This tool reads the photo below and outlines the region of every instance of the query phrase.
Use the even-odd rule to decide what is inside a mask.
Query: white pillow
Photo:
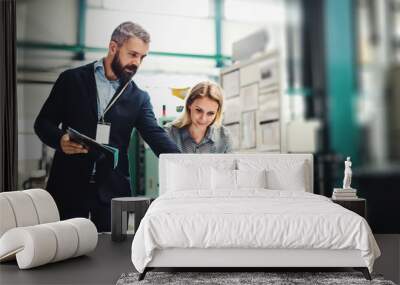
[[[237,182],[237,186],[239,189],[242,188],[267,188],[267,172],[264,168],[263,170],[236,170]]]
[[[167,191],[181,191],[197,189],[210,190],[212,189],[211,178],[211,167],[206,167],[181,164],[171,163],[168,166]]]
[[[212,168],[212,186],[213,190],[235,190],[237,189],[236,174],[236,170],[228,169],[220,169]]]
[[[305,191],[305,184],[306,186],[305,177],[305,171],[303,162],[295,165],[295,167],[290,170],[290,172],[281,171],[276,169],[271,169],[267,171],[268,188],[274,190],[304,191]]]
[[[259,159],[238,159],[238,169],[243,170],[255,170],[266,169],[267,188],[273,190],[305,191],[306,185],[308,181],[306,181],[306,166],[305,161],[293,160],[295,159],[276,158],[278,159],[271,159],[267,160]]]

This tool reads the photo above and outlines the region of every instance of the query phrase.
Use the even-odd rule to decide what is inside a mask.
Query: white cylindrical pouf
[[[36,209],[37,215],[38,215],[39,223],[40,224],[55,222],[60,220],[58,209],[54,200],[50,193],[45,190],[41,189],[30,189],[28,190],[24,190],[23,192],[29,195],[33,202]]]
[[[20,269],[26,269],[39,266],[51,262],[56,254],[57,242],[54,232],[49,228],[38,225],[29,227],[15,228],[7,231],[0,240],[0,253],[9,252],[9,254],[16,254],[17,263]]]
[[[0,194],[0,238],[8,230],[16,227],[16,221],[14,213],[10,203],[7,198],[3,197],[1,192]]]
[[[78,249],[75,254],[74,257],[85,254],[95,249],[97,245],[98,239],[98,233],[96,228],[94,224],[90,220],[83,218],[74,218],[72,219],[66,220],[63,222],[67,222],[74,226],[77,231],[79,240]]]
[[[17,227],[22,227],[35,225],[39,223],[37,212],[32,200],[29,195],[21,191],[14,191],[10,192],[6,192],[0,193],[9,201],[14,213]]]
[[[78,248],[78,243],[79,241],[78,234],[73,226],[69,223],[63,221],[59,222],[44,224],[40,226],[46,227],[52,230],[56,236],[57,242],[57,248],[55,256],[51,262],[55,262],[73,257],[76,252]]]

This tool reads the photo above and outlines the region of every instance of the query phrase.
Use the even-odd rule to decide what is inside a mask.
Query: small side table
[[[146,212],[153,198],[147,197],[139,196],[137,197],[127,197],[113,198],[111,202],[111,235],[112,241],[122,241],[126,239],[127,235],[128,213],[134,213],[135,221],[134,220],[135,233],[138,228],[140,223]]]
[[[362,198],[356,198],[352,199],[332,199],[333,202],[338,204],[345,208],[350,210],[356,213],[366,219],[367,219],[366,203],[366,199]]]

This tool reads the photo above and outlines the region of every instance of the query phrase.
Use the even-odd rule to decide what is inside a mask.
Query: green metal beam
[[[327,88],[329,115],[331,146],[335,152],[344,156],[351,156],[355,165],[359,162],[359,130],[356,121],[356,109],[354,105],[356,94],[356,69],[354,53],[354,40],[353,15],[355,15],[353,0],[325,0],[325,14],[326,68]]]
[[[78,15],[79,15],[78,22],[77,44],[80,48],[85,46],[85,40],[86,20],[86,10],[87,6],[86,4],[86,0],[79,0]],[[84,60],[85,56],[85,50],[82,49],[77,52],[77,54],[76,58],[80,60]]]
[[[215,19],[215,23],[216,51],[216,67],[223,67],[224,65],[223,59],[221,58],[222,54],[222,22],[223,14],[222,16],[223,6],[223,0],[214,0]]]
[[[76,52],[101,52],[105,53],[109,50],[106,48],[93,47],[85,46],[74,45],[60,44],[48,43],[20,41],[16,43],[18,48],[31,49],[37,49],[54,50]],[[228,56],[218,55],[191,54],[181,53],[164,52],[150,51],[149,55],[159,56],[174,57],[193,58],[198,59],[221,60],[229,60],[232,58]]]

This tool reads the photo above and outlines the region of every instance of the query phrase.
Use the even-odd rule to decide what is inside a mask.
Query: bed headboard
[[[171,171],[171,165],[184,165],[188,167],[205,166],[209,166],[211,173],[211,168],[224,166],[233,169],[249,169],[266,168],[271,170],[279,175],[274,179],[287,180],[296,180],[296,183],[300,183],[305,185],[298,185],[307,192],[313,193],[313,154],[161,154],[159,161],[159,193],[160,195],[166,192],[168,183],[171,178],[167,171]],[[288,177],[299,177],[299,169],[301,169],[301,176],[305,179],[288,179]]]

